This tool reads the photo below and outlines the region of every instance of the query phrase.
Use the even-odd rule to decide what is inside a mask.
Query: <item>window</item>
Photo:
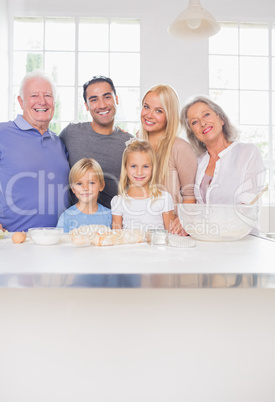
[[[275,27],[270,24],[234,23],[222,23],[221,31],[209,39],[209,93],[212,98],[223,107],[232,120],[241,129],[240,140],[244,142],[254,142],[260,149],[269,173],[268,179],[270,192],[274,198],[275,165]]]
[[[19,85],[25,73],[37,68],[43,69],[52,75],[57,85],[58,97],[54,118],[51,123],[51,129],[57,133],[70,122],[85,121],[90,120],[90,116],[85,107],[82,95],[82,85],[95,75],[103,75],[111,77],[116,87],[119,99],[119,104],[116,124],[131,133],[135,133],[138,129],[139,123],[140,73],[140,23],[137,19],[83,18],[36,18],[16,17],[14,21],[13,44],[13,96],[10,104],[11,118],[15,117],[17,113],[22,113],[17,101]]]

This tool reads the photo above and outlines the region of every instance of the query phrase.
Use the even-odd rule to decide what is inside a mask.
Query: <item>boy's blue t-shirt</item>
[[[64,228],[64,232],[68,233],[69,231],[84,225],[89,225],[93,224],[104,225],[111,228],[112,219],[111,210],[105,207],[98,203],[98,209],[96,213],[92,214],[85,214],[77,209],[76,205],[73,206],[64,211],[60,216],[56,227]]]

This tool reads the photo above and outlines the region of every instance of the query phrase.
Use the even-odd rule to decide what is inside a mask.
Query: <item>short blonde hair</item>
[[[146,97],[149,93],[156,93],[159,97],[160,103],[165,113],[167,122],[164,135],[160,139],[157,145],[156,153],[158,164],[158,171],[157,180],[159,184],[167,184],[169,172],[168,166],[173,144],[179,133],[180,125],[180,120],[179,116],[180,108],[180,104],[178,96],[175,90],[171,86],[162,84],[158,84],[147,91],[144,96],[142,100],[142,107]],[[148,140],[150,134],[141,126],[141,138]]]
[[[83,158],[74,164],[70,171],[69,176],[69,182],[70,186],[71,186],[79,180],[87,171],[92,170],[94,171],[98,178],[101,186],[105,186],[104,175],[101,167],[99,163],[95,160],[91,158]]]
[[[150,180],[148,181],[149,191],[149,197],[156,198],[161,195],[161,191],[157,188],[156,181],[156,170],[157,172],[156,157],[154,151],[152,147],[148,141],[140,139],[134,139],[125,149],[122,158],[122,162],[120,179],[119,184],[119,194],[124,197],[126,197],[128,189],[130,185],[130,181],[127,174],[127,169],[126,167],[129,154],[133,152],[144,152],[148,155],[152,165],[152,174]]]

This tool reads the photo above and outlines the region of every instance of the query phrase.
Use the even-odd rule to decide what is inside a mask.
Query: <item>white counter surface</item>
[[[1,257],[0,272],[0,280],[6,278],[2,286],[6,284],[7,278],[26,275],[36,275],[36,284],[38,275],[59,275],[66,276],[66,280],[73,284],[74,280],[67,276],[92,275],[157,275],[161,276],[170,275],[170,283],[173,275],[261,275],[265,282],[270,282],[270,278],[275,277],[275,267],[274,260],[275,242],[270,241],[252,236],[247,236],[239,241],[229,242],[208,242],[196,241],[196,246],[191,248],[158,247],[149,245],[145,243],[141,244],[103,247],[84,246],[80,247],[75,246],[70,243],[66,234],[59,245],[43,246],[35,245],[29,238],[24,244],[13,244],[10,238],[0,240],[0,253]],[[144,276],[143,281],[147,282]],[[255,285],[255,276],[253,280]]]

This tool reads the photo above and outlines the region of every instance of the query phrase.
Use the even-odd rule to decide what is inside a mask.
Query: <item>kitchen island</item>
[[[246,235],[241,241],[220,243],[198,242],[193,248],[152,247],[146,244],[98,248],[73,246],[64,238],[61,244],[52,246],[36,246],[30,240],[17,246],[8,239],[0,240],[0,309],[1,313],[0,348],[0,400],[5,402],[14,401],[120,401],[234,401],[274,401],[273,379],[275,370],[274,340],[275,336],[275,285],[274,242]]]

